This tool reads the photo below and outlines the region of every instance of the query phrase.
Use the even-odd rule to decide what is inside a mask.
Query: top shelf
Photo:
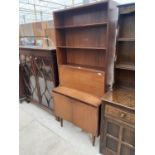
[[[135,40],[135,38],[118,38],[118,41],[129,41],[134,42]]]
[[[90,27],[101,26],[105,26],[109,23],[107,22],[103,22],[101,23],[94,23],[90,24],[76,25],[62,26],[58,26],[54,28],[58,29],[66,29],[79,28]]]

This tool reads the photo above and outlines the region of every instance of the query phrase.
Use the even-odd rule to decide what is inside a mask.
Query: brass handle
[[[121,118],[124,118],[125,116],[124,112],[123,114],[122,112],[120,115]]]

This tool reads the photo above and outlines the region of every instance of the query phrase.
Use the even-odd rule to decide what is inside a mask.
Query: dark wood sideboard
[[[102,97],[101,120],[101,129],[100,148],[100,152],[106,155],[135,155],[135,4],[128,4],[124,5],[117,6],[119,7],[118,32],[116,48],[116,59],[114,68],[115,74],[115,80],[113,90],[108,92]]]
[[[95,143],[95,138],[100,134],[99,131],[101,97],[102,97],[106,90],[108,90],[113,82],[111,77],[113,69],[114,58],[114,54],[116,34],[116,26],[118,15],[118,9],[115,2],[110,0],[109,1],[105,0],[105,1],[90,4],[78,7],[71,8],[57,11],[54,12],[54,18],[56,37],[56,51],[58,63],[59,77],[60,84],[58,88],[53,89],[54,107],[56,116],[60,117],[61,127],[63,124],[63,119],[71,122],[81,128],[88,133],[92,134],[93,140],[93,146]]]
[[[21,76],[20,81],[20,90],[24,90],[25,96],[24,94],[26,101],[28,101],[34,103],[49,111],[53,111],[53,100],[51,97],[51,91],[54,87],[58,86],[58,76],[57,65],[56,54],[56,50],[49,47],[48,48],[25,46],[21,46],[19,47],[20,61],[20,74]],[[22,82],[23,85],[21,85]]]

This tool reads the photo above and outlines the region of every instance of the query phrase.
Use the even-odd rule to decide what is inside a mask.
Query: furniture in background
[[[27,90],[26,97],[27,100],[33,102],[31,103],[36,103],[46,110],[51,111],[53,111],[53,102],[51,96],[51,89],[52,89],[58,85],[58,79],[57,66],[56,53],[55,49],[49,48],[34,47],[29,46],[26,47],[20,46],[19,53],[20,51],[20,63],[23,68],[24,76],[24,84],[26,88],[25,89]]]
[[[19,64],[19,101],[22,102],[24,100],[26,100],[26,92],[25,87],[26,89],[24,82],[24,77],[23,68],[21,64]]]
[[[54,25],[52,20],[47,21],[38,22],[22,24],[19,26],[19,33],[20,41],[21,45],[25,45],[25,43],[29,44],[29,45],[31,44],[36,45],[41,44],[42,47],[55,47],[55,38]]]
[[[117,43],[116,51],[115,74],[115,80],[114,87],[113,91],[107,92],[102,98],[103,104],[102,102],[101,115],[101,129],[100,148],[100,152],[106,155],[135,155],[135,4],[127,4],[125,5],[120,5],[119,8],[118,30]]]
[[[118,5],[113,1],[104,1],[79,7],[62,10],[54,12],[54,20],[56,36],[56,49],[60,82],[59,87],[53,89],[54,107],[56,116],[60,117],[61,127],[63,124],[63,119],[67,120],[73,123],[87,132],[92,134],[93,138],[93,146],[95,143],[95,137],[99,135],[99,116],[100,110],[101,98],[105,91],[109,89],[113,83],[112,79],[113,71],[113,67],[115,43],[116,22],[118,17],[117,13],[118,13],[116,5]]]

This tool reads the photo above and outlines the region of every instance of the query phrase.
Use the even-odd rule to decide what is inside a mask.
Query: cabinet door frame
[[[122,138],[123,133],[123,129],[129,129],[129,130],[134,132],[135,130],[134,126],[126,123],[122,121],[114,120],[116,119],[108,116],[104,116],[104,129],[102,125],[101,131],[102,129],[101,133],[103,132],[103,134],[101,134],[101,138],[102,138],[101,143],[100,150],[103,154],[110,155],[120,155],[121,145],[124,144],[122,145],[127,145],[128,147],[132,147],[132,149],[134,149],[134,145],[133,147],[129,144],[128,143],[123,141]],[[119,132],[119,137],[114,140],[117,141],[118,145],[117,143],[117,152],[112,151],[106,147],[107,137],[107,130],[108,122],[113,123],[118,126],[120,127]],[[108,152],[110,153],[107,153]]]

